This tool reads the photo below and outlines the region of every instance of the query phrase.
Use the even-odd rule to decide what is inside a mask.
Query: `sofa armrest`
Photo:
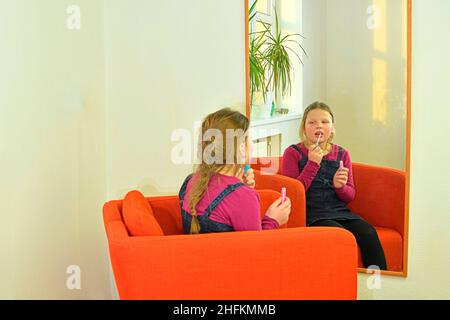
[[[349,203],[349,208],[360,215],[374,226],[394,229],[404,236],[405,198],[405,172],[395,169],[358,163],[353,163],[353,175],[356,192],[355,199]]]
[[[254,170],[256,185],[256,189],[268,189],[280,192],[282,187],[286,187],[286,195],[291,199],[291,213],[287,224],[289,228],[306,226],[306,202],[304,186],[301,182],[295,179],[277,174],[271,175],[267,174],[263,174],[263,172],[258,170]]]
[[[120,221],[108,224],[108,234],[110,253],[116,283],[121,299],[216,299],[227,300],[256,299],[260,300],[285,299],[356,299],[357,291],[357,246],[353,236],[347,230],[334,228],[298,228],[263,231],[255,231],[152,237],[125,237]]]

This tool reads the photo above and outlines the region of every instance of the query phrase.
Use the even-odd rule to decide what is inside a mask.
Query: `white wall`
[[[317,100],[327,102],[335,113],[337,133],[335,142],[349,148],[355,161],[393,167],[401,169],[405,169],[406,91],[406,0],[303,0],[303,32],[306,38],[304,43],[310,57],[305,59],[303,88],[304,92],[304,107]],[[367,23],[373,15],[367,13],[367,9],[374,4],[381,8],[381,30],[368,30]]]
[[[303,34],[305,38],[303,43],[308,55],[304,60],[303,75],[304,79],[303,84],[303,109],[315,101],[327,101],[327,93],[326,89],[327,83],[327,7],[327,0],[302,0],[303,6],[302,22],[303,26]]]
[[[107,248],[101,213],[102,204],[108,199],[121,198],[131,189],[139,189],[147,195],[175,194],[186,173],[192,169],[192,164],[177,166],[171,163],[170,151],[177,142],[171,142],[171,132],[179,127],[193,131],[194,124],[208,113],[228,105],[245,113],[244,4],[239,0],[208,1],[204,0],[182,1],[99,1],[78,0],[82,15],[81,31],[69,31],[66,27],[68,1],[47,0],[41,1],[22,0],[2,4],[0,12],[0,59],[2,63],[0,104],[2,172],[1,201],[4,205],[0,236],[0,250],[1,298],[110,298],[116,296],[111,284]],[[82,291],[66,290],[66,267],[73,264],[80,265],[82,273]]]
[[[181,127],[193,132],[194,124],[209,113],[229,105],[245,113],[244,3],[240,0],[226,0],[214,1],[202,0],[182,1],[172,0],[162,1],[135,0],[131,1],[109,0],[105,3],[106,72],[107,110],[107,173],[108,197],[121,198],[130,189],[141,189],[146,195],[175,194],[185,175],[192,169],[192,165],[175,166],[171,161],[171,150],[178,142],[171,142],[171,133]]]
[[[19,0],[0,2],[0,61],[1,65],[0,82],[0,146],[2,162],[0,200],[2,207],[0,230],[0,298],[37,299],[59,298],[70,299],[98,297],[109,297],[106,244],[101,219],[101,206],[106,196],[104,138],[104,102],[103,25],[102,21],[103,1],[82,0],[76,1],[82,7],[82,28],[78,31],[71,31],[66,28],[67,8],[73,2],[62,0]],[[81,290],[69,291],[66,287],[66,268],[70,265],[78,265],[81,269]]]
[[[332,108],[335,114],[337,135],[335,141],[351,150],[353,161],[398,168],[404,170],[405,166],[406,116],[406,38],[402,38],[406,33],[406,0],[328,0],[326,20],[327,26],[327,44],[326,101]],[[367,14],[368,7],[375,3],[380,10],[380,29],[369,29],[368,25],[372,20],[373,14]]]
[[[192,0],[188,1],[172,0],[159,1],[153,0],[107,0],[105,6],[107,133],[107,192],[109,200],[123,198],[126,192],[136,188],[146,195],[176,194],[185,176],[192,171],[192,164],[176,165],[171,161],[171,150],[179,141],[171,142],[171,135],[175,129],[189,129],[193,141],[194,122],[199,121],[209,113],[228,106],[245,113],[245,71],[244,4],[242,0]]]
[[[450,160],[447,138],[447,123],[450,116],[450,93],[448,89],[450,82],[450,44],[446,41],[450,23],[448,16],[450,9],[450,2],[443,0],[413,0],[413,52],[412,113],[411,176],[409,256],[409,275],[407,279],[383,276],[380,290],[368,290],[366,285],[367,275],[359,276],[359,299],[450,299],[450,275],[448,271],[450,264],[450,234],[447,229],[450,224],[449,207],[450,171],[448,167]]]

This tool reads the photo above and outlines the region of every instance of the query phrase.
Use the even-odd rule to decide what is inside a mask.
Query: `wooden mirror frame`
[[[403,245],[403,271],[399,272],[395,271],[381,271],[381,275],[387,275],[403,277],[407,277],[408,273],[408,255],[409,219],[410,181],[410,162],[411,122],[411,90],[412,68],[412,0],[407,0],[407,64],[406,62],[407,73],[406,82],[407,80],[406,91],[406,146],[405,183],[405,211]],[[248,4],[249,0],[244,0],[245,51],[245,66],[246,88],[246,115],[250,120],[250,90],[249,67],[249,41],[248,36],[249,30],[248,11],[249,9]],[[375,271],[364,268],[358,268],[358,272],[369,274]]]

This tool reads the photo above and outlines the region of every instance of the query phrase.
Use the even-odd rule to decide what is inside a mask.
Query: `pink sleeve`
[[[290,147],[285,150],[283,157],[282,166],[282,175],[297,179],[304,185],[306,191],[308,190],[312,182],[320,169],[320,165],[312,161],[308,160],[305,166],[301,172],[300,172],[298,164],[302,157],[298,151],[291,147]]]
[[[335,191],[337,195],[343,202],[348,203],[352,201],[354,199],[356,190],[355,190],[352,173],[352,165],[349,152],[348,151],[344,149],[343,156],[342,154],[342,159],[344,166],[345,167],[349,169],[348,178],[347,184],[342,188],[340,189],[336,189],[335,187]]]
[[[279,227],[279,226],[278,222],[274,219],[270,218],[269,216],[265,215],[262,221],[262,229],[265,230],[274,229],[278,229]]]
[[[278,222],[266,216],[265,216],[261,222],[260,209],[260,202],[258,193],[254,190],[245,186],[236,190],[226,198],[228,207],[229,217],[232,226],[235,231],[245,231],[269,229],[274,229],[278,228]]]

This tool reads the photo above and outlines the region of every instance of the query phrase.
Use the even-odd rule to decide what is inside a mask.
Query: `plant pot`
[[[282,97],[281,93],[274,101],[275,107],[275,112],[277,115],[281,114],[285,114],[289,113],[289,104],[287,98],[288,97]]]
[[[252,108],[251,115],[252,119],[266,119],[271,117],[272,105],[274,97],[274,96],[273,92],[266,92],[265,95],[265,102],[262,95],[262,92],[255,92],[253,95]]]

